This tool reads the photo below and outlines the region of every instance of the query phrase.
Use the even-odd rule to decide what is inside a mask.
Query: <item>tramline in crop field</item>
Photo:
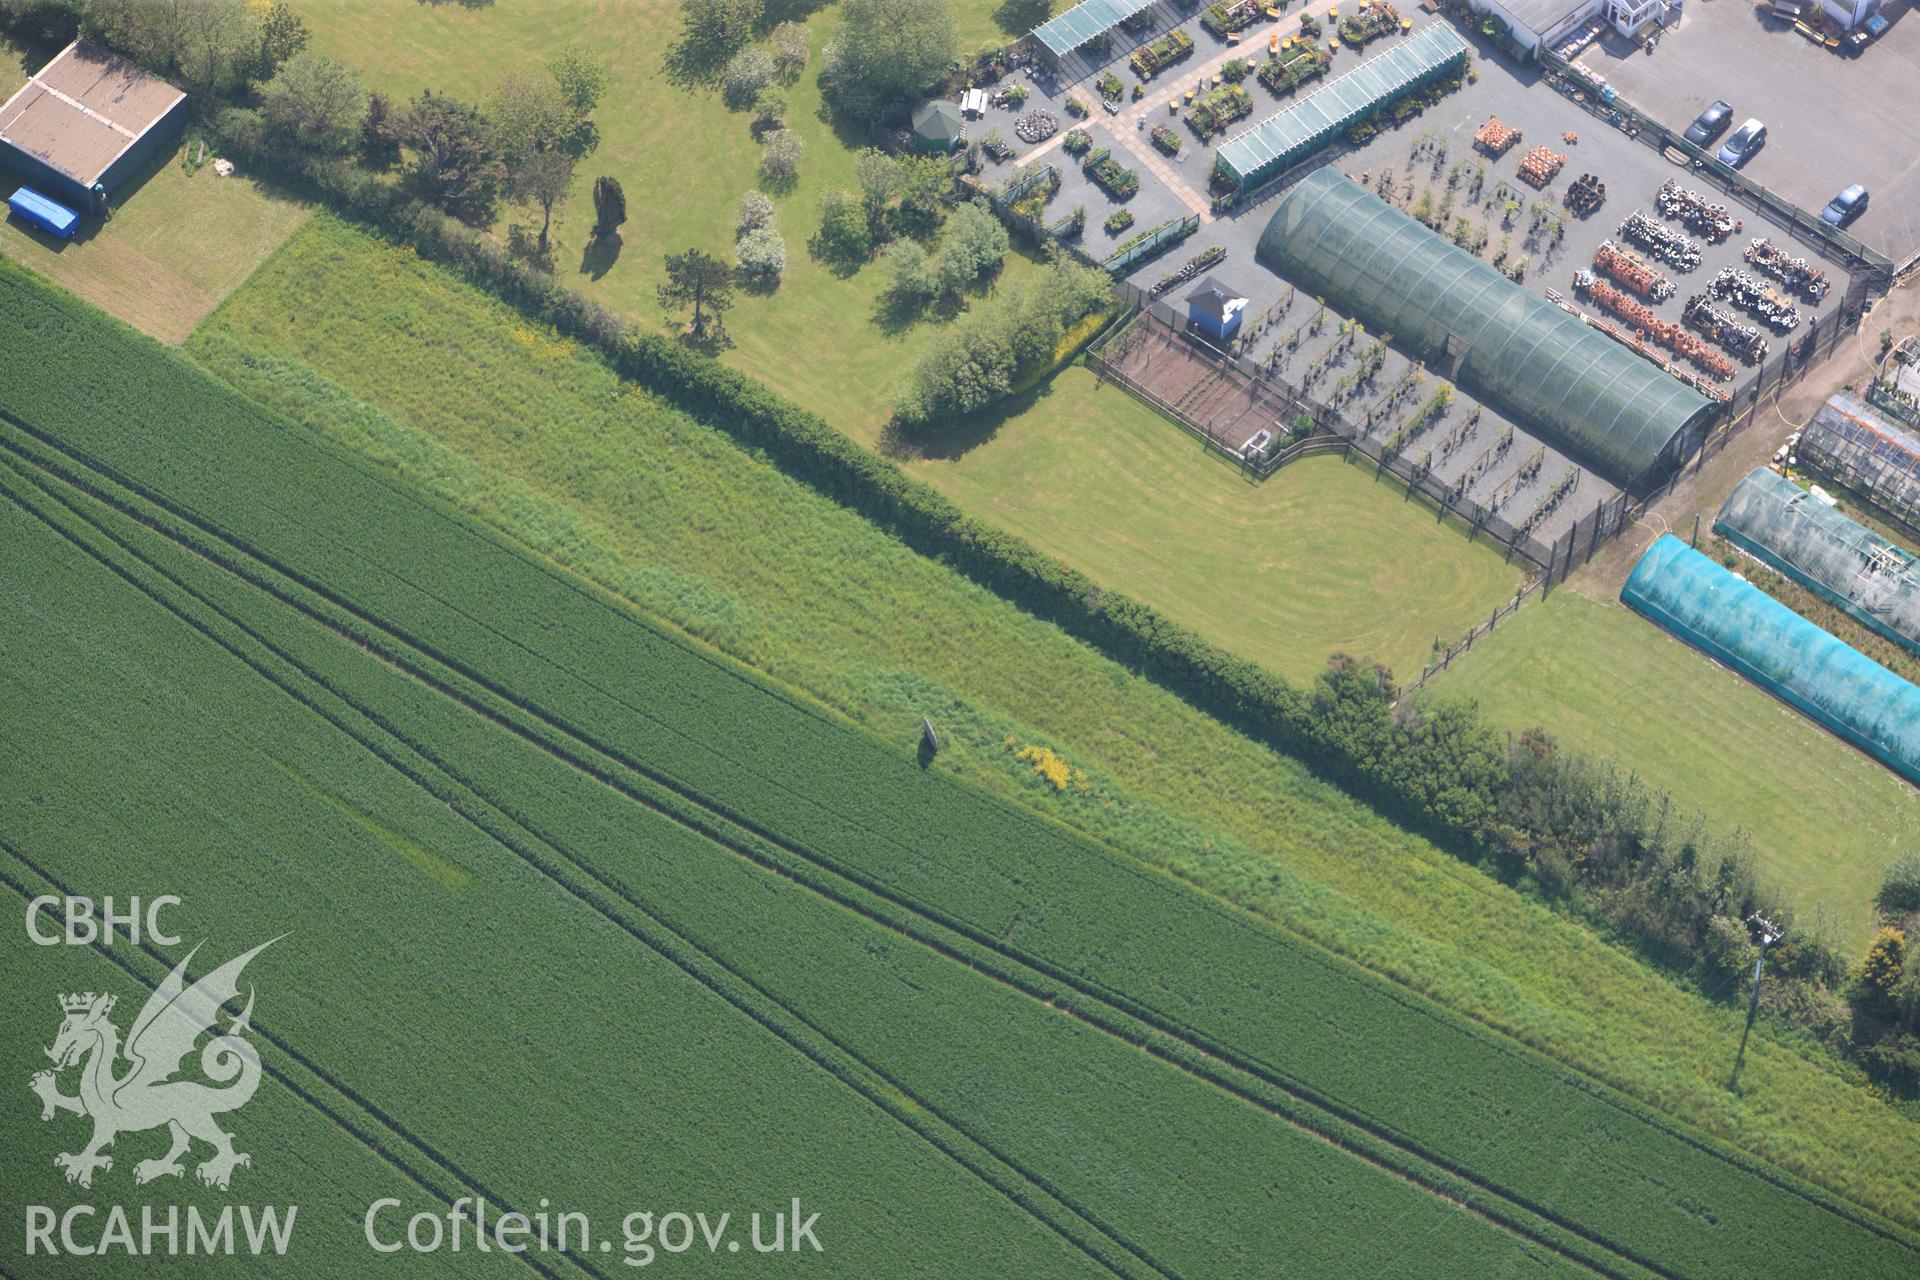
[[[527,1065],[555,1122],[591,1150],[645,1147],[643,1132],[606,1132],[610,1117],[577,1101],[607,1086],[591,1069],[606,1051],[643,1064],[675,1024],[688,1040],[746,1033],[857,1109],[900,1157],[960,1168],[981,1212],[1015,1213],[1034,1256],[1127,1274],[1222,1274],[1285,1252],[1314,1274],[1380,1275],[1417,1249],[1419,1274],[1530,1274],[1534,1266],[1733,1277],[1799,1254],[1862,1276],[1908,1274],[1917,1254],[1902,1232],[1665,1124],[1604,1091],[1080,838],[974,791],[615,606],[192,372],[180,361],[9,272],[3,276],[9,345],[26,356],[0,372],[0,436],[14,523],[38,521],[35,544],[85,550],[103,599],[66,610],[116,614],[125,651],[153,652],[150,677],[181,691],[234,681],[328,763],[253,761],[250,773],[345,801],[374,786],[394,789],[459,837],[411,838],[485,888],[508,881],[515,911],[563,912],[535,950],[543,984],[497,947],[484,958],[529,1006],[580,974],[595,1034],[645,1041],[563,1058],[564,1024],[516,1005],[513,1054],[547,1053]],[[317,1009],[313,1034],[434,1149],[495,1161],[486,1125],[459,1112],[458,1073],[429,1090]],[[644,1014],[625,1027],[604,1013],[635,1007],[621,969],[643,955],[694,979],[714,1017]],[[563,1143],[536,1142],[487,1176],[509,1186],[584,1176]],[[279,881],[278,865],[233,872],[198,859],[199,892],[215,900]],[[83,865],[107,846],[40,823],[29,834]],[[737,1094],[718,1088],[696,1104],[717,1123],[744,1123]],[[380,990],[431,1023],[452,1013],[415,990]],[[502,909],[502,895],[439,885],[458,910]],[[362,910],[407,909],[417,885],[365,900]],[[139,644],[143,629],[200,636],[193,644]],[[1273,1207],[1318,1185],[1347,1188],[1288,1210]],[[112,706],[110,690],[64,695]],[[500,1032],[469,1026],[490,1051]],[[484,937],[503,923],[466,919]]]
[[[944,744],[930,768],[958,774],[1183,878],[1626,1091],[1651,1106],[1902,1222],[1911,1218],[1917,1176],[1905,1160],[1915,1128],[1766,1018],[1754,1027],[1737,1096],[1724,1088],[1743,1010],[1707,999],[1556,911],[1329,788],[1292,758],[1269,751],[888,535],[665,401],[617,378],[597,359],[432,266],[337,224],[311,226],[195,336],[188,352],[249,394],[441,497],[653,616],[689,630],[896,742],[914,743],[930,709]],[[1060,791],[1022,758],[1021,744],[1049,744],[1085,773],[1084,785]],[[1761,822],[1752,834],[1762,849],[1782,838]],[[1864,822],[1837,814],[1828,825],[1837,834]],[[370,294],[384,299],[376,314],[356,303]],[[1376,589],[1406,603],[1394,583]]]
[[[1730,1099],[1723,1084],[1741,1029],[1736,1008],[1712,1003],[1490,877],[1304,777],[1288,757],[1257,749],[934,562],[921,560],[850,514],[551,335],[530,343],[524,320],[435,269],[352,233],[302,236],[188,348],[246,390],[411,477],[583,575],[802,687],[898,742],[916,739],[930,709],[946,743],[933,767],[961,771],[1394,977],[1753,1152],[1898,1217],[1913,1203],[1901,1158],[1911,1128],[1762,1020],[1742,1081],[1772,1080]],[[1050,743],[1090,775],[1089,789],[1054,793],[1014,756],[1020,743]],[[362,316],[350,300],[372,274],[387,305],[381,317]],[[1776,837],[1760,823],[1752,838],[1764,850]],[[458,357],[448,365],[446,335],[459,332]],[[711,528],[707,512],[728,510],[726,529]]]

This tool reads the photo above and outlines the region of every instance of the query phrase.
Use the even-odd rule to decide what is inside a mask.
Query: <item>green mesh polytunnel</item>
[[[1216,163],[1242,190],[1282,172],[1344,133],[1375,110],[1449,74],[1466,64],[1470,50],[1458,33],[1447,22],[1435,22],[1335,78],[1312,93],[1230,138],[1219,150]]]
[[[1714,523],[1715,531],[1766,564],[1832,602],[1874,630],[1909,649],[1920,652],[1920,560],[1767,467],[1753,470],[1729,495]]]
[[[1641,558],[1620,593],[1623,602],[1908,778],[1920,783],[1920,690],[1670,534],[1661,536]]]
[[[1532,434],[1619,484],[1630,486],[1684,459],[1701,436],[1715,407],[1706,397],[1543,297],[1516,285],[1493,268],[1328,167],[1302,178],[1283,198],[1261,236],[1256,256],[1305,293],[1395,339]]]

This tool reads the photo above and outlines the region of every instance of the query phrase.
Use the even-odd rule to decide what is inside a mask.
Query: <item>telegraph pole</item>
[[[1783,936],[1783,931],[1770,920],[1756,911],[1745,922],[1760,948],[1755,961],[1753,979],[1753,989],[1750,1007],[1749,1026],[1757,1010],[1761,976],[1766,950]]]
[[[1755,959],[1752,978],[1753,987],[1749,1009],[1729,1087],[1737,1088],[1738,1075],[1744,1061],[1744,1054],[1757,1014],[1761,980],[1766,950],[1783,936],[1783,930],[1757,911],[1747,917],[1745,922],[1759,949]]]

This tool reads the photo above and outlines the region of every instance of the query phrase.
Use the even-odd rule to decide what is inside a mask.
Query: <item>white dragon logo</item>
[[[59,997],[65,1016],[52,1047],[44,1050],[55,1066],[33,1075],[30,1086],[43,1102],[42,1121],[64,1110],[94,1119],[92,1139],[81,1152],[54,1156],[68,1181],[90,1189],[95,1170],[112,1170],[112,1158],[101,1153],[119,1134],[167,1126],[172,1145],[162,1158],[138,1161],[133,1170],[137,1184],[184,1173],[180,1160],[195,1138],[214,1147],[214,1156],[196,1167],[202,1183],[227,1191],[234,1167],[252,1164],[250,1155],[234,1151],[232,1135],[217,1127],[214,1116],[243,1107],[254,1095],[262,1073],[258,1051],[241,1036],[248,1030],[254,992],[249,988],[246,1007],[225,1032],[206,1042],[199,1059],[203,1074],[224,1088],[173,1078],[203,1033],[214,1031],[215,1016],[236,995],[243,968],[277,938],[239,956],[188,986],[184,974],[198,947],[184,957],[145,1003],[127,1037],[124,1054],[133,1067],[121,1076],[113,1073],[121,1054],[119,1030],[108,1017],[117,1002],[112,995],[89,992]],[[83,1060],[77,1096],[60,1094],[56,1074]]]

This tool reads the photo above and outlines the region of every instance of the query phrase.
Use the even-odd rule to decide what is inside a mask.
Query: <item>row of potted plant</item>
[[[1331,64],[1332,55],[1314,46],[1302,46],[1285,57],[1270,60],[1263,64],[1258,73],[1258,80],[1276,95],[1285,96],[1303,83],[1324,74]]]
[[[1125,167],[1112,157],[1110,149],[1102,148],[1087,155],[1083,165],[1088,178],[1114,199],[1125,200],[1136,194],[1139,188],[1139,178],[1136,172]]]
[[[1223,84],[1194,104],[1187,115],[1188,122],[1198,136],[1203,140],[1224,129],[1231,122],[1252,113],[1255,101],[1245,88],[1236,84]]]
[[[1181,29],[1175,28],[1160,39],[1137,50],[1129,61],[1133,70],[1143,80],[1149,80],[1160,71],[1190,55],[1194,48],[1193,38]]]
[[[1256,22],[1264,11],[1264,0],[1237,0],[1230,4],[1223,1],[1209,6],[1201,19],[1202,25],[1222,40],[1231,32],[1240,30]]]

